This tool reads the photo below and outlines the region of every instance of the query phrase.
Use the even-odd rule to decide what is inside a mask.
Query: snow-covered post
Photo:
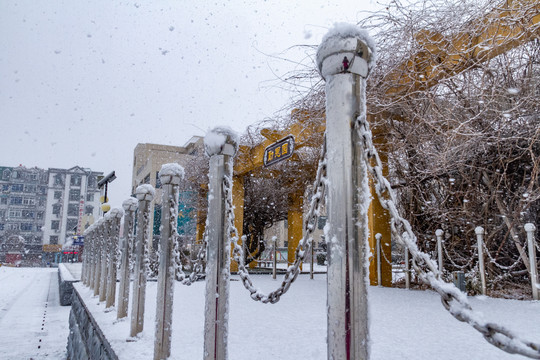
[[[178,190],[179,185],[184,176],[184,168],[177,164],[173,163],[163,165],[159,173],[159,177],[162,185],[163,194],[162,199],[161,228],[159,267],[157,285],[156,320],[154,351],[154,360],[166,359],[170,356],[171,346],[172,322],[173,303],[175,268],[174,261],[174,246],[176,239],[176,230],[177,226],[179,193]]]
[[[99,292],[101,278],[101,274],[102,264],[101,266],[102,258],[102,229],[101,225],[103,221],[103,218],[100,218],[95,224],[95,266],[94,280],[93,281],[94,296],[98,296]]]
[[[380,288],[382,285],[381,262],[381,242],[382,234],[378,233],[375,235],[376,241],[377,262],[377,284]]]
[[[410,288],[411,276],[411,272],[409,255],[409,251],[407,247],[404,247],[404,255],[405,261],[404,259],[405,265],[405,287],[408,291]]]
[[[274,280],[276,279],[277,269],[277,237],[275,236],[272,237],[273,247],[273,267],[272,276]]]
[[[137,199],[131,197],[122,203],[125,214],[124,219],[123,236],[123,240],[121,243],[121,255],[120,276],[119,295],[117,317],[118,319],[127,317],[128,304],[129,300],[130,270],[130,259],[133,249],[131,246],[133,235],[133,228],[135,211],[138,203]]]
[[[147,248],[150,234],[149,233],[150,228],[149,219],[149,206],[155,195],[155,190],[150,184],[144,184],[137,187],[135,192],[138,200],[138,210],[136,240],[135,253],[136,260],[134,272],[134,279],[132,299],[131,324],[130,334],[133,338],[142,331],[144,326],[144,316],[146,289],[148,258]]]
[[[531,271],[530,274],[532,289],[533,300],[539,300],[538,281],[537,270],[537,266],[536,251],[534,237],[534,232],[537,228],[531,223],[527,223],[524,227],[527,234],[529,254],[530,267]]]
[[[226,209],[227,195],[224,190],[224,180],[226,176],[231,180],[227,183],[232,187],[233,159],[238,147],[237,136],[233,131],[225,128],[215,128],[206,135],[204,140],[206,152],[210,158],[209,163],[208,228],[208,246],[206,274],[206,283],[204,341],[204,360],[228,359],[227,342],[229,299],[230,258],[230,236]],[[228,188],[229,195],[233,190]]]
[[[478,253],[479,269],[481,281],[482,291],[482,295],[486,295],[487,291],[486,290],[486,282],[485,269],[484,258],[483,243],[484,229],[479,226],[475,228],[476,237],[477,235]]]
[[[114,208],[109,214],[109,229],[110,227],[109,247],[110,257],[108,273],[108,282],[106,300],[106,308],[115,306],[117,273],[117,256],[120,228],[120,222],[123,215],[123,209]]]
[[[87,229],[83,234],[85,238],[84,243],[84,251],[82,255],[82,262],[81,279],[82,283],[86,286],[88,286],[88,282],[89,278],[88,276],[89,262],[89,257],[88,255],[91,249],[90,242],[91,242],[90,233]]]
[[[369,328],[367,287],[369,283],[368,272],[368,220],[367,215],[370,199],[366,165],[363,158],[364,151],[361,140],[354,129],[357,118],[366,116],[366,106],[365,102],[366,80],[374,59],[372,55],[375,47],[366,32],[352,25],[346,24],[337,24],[323,39],[317,51],[317,65],[322,76],[326,81],[326,124],[328,189],[327,202],[329,225],[326,229],[326,238],[329,243],[328,255],[327,294],[328,324],[327,329],[328,359],[369,359]]]
[[[102,302],[106,300],[106,296],[108,273],[108,263],[110,259],[109,256],[108,246],[110,233],[109,228],[109,222],[108,220],[109,214],[106,214],[101,224],[100,223],[102,237],[101,248],[101,276],[99,290],[99,301]]]
[[[310,247],[310,253],[311,251],[310,258],[310,279],[313,280],[314,278],[314,249],[313,242]]]
[[[438,261],[439,270],[441,277],[442,275],[444,270],[443,265],[444,267],[443,260],[443,252],[442,243],[444,231],[441,229],[437,229],[435,233],[437,240]]]

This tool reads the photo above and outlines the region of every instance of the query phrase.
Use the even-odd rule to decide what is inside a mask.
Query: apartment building
[[[69,169],[48,168],[48,177],[45,219],[45,223],[43,233],[43,245],[64,245],[73,235],[81,235],[94,221],[98,219],[100,202],[99,203],[100,191],[97,185],[98,181],[98,177],[103,176],[103,172],[96,172],[86,168],[76,166]]]
[[[7,253],[12,252],[9,239],[24,239],[25,261],[29,263],[40,263],[43,237],[43,227],[45,223],[45,219],[48,173],[44,169],[34,168],[27,168],[21,165],[17,167],[0,167],[0,261],[5,261]]]
[[[133,175],[132,178],[132,193],[134,194],[137,187],[142,184],[151,184],[156,190],[156,195],[154,200],[151,204],[151,213],[150,223],[153,224],[154,244],[154,248],[157,248],[157,237],[160,233],[161,199],[162,195],[161,188],[161,184],[159,180],[159,172],[163,164],[172,163],[177,163],[186,168],[189,166],[191,160],[195,157],[204,155],[203,137],[198,136],[194,136],[183,146],[174,146],[144,143],[137,144],[134,150]],[[197,193],[185,186],[180,190],[179,208],[178,231],[180,235],[194,236],[196,225],[195,212],[192,205],[196,199]]]

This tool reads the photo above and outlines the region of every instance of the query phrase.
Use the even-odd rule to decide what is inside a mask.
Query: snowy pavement
[[[490,345],[471,327],[456,320],[444,310],[437,294],[430,291],[410,291],[399,289],[369,287],[369,295],[371,314],[372,360],[404,359],[449,360],[461,359],[474,360],[496,360],[525,359],[521,356],[507,354]],[[308,275],[301,275],[276,305],[253,302],[239,281],[231,281],[229,337],[229,359],[326,360],[326,275],[316,275],[314,280],[310,280]],[[29,269],[0,267],[0,359],[64,359],[67,342],[69,307],[59,307],[56,269]],[[153,348],[156,282],[148,282],[145,321],[145,330],[135,342],[125,342],[129,335],[129,320],[116,321],[116,311],[106,311],[101,303],[80,283],[76,285],[120,358],[132,360],[152,358]],[[202,359],[205,283],[200,281],[189,287],[175,284],[175,296],[172,359]],[[487,319],[506,325],[524,338],[540,342],[540,302],[520,301],[475,297],[470,299],[474,308],[482,312]],[[254,275],[255,285],[265,292],[277,287],[281,279],[274,281],[270,276]]]
[[[471,327],[456,320],[444,309],[437,294],[431,291],[410,291],[402,289],[369,287],[369,296],[371,312],[372,360],[404,359],[471,360],[493,360],[522,359],[523,357],[505,353],[489,344]],[[314,280],[310,280],[308,275],[301,275],[277,304],[263,304],[253,301],[239,281],[231,281],[230,321],[229,326],[229,359],[326,360],[326,275],[316,275]],[[156,282],[149,282],[146,296],[145,329],[136,342],[125,342],[129,334],[129,320],[116,321],[116,312],[106,312],[103,304],[81,284],[76,284],[120,359],[147,359],[152,357],[153,347],[156,288]],[[203,359],[204,282],[199,282],[189,287],[175,284],[172,359]],[[484,313],[486,318],[506,325],[520,334],[524,338],[540,342],[540,302],[507,300],[478,297],[470,299],[474,308]],[[253,280],[262,291],[274,290],[281,280],[273,281],[270,276],[256,275]]]
[[[64,359],[66,355],[66,349],[69,326],[68,322],[70,306],[60,306],[59,299],[57,269],[51,268],[13,268],[2,266],[0,270],[0,359]]]

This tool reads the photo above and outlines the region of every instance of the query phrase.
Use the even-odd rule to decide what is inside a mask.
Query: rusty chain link
[[[230,240],[233,246],[233,257],[239,268],[238,273],[244,286],[250,293],[250,297],[255,301],[260,301],[263,303],[277,303],[282,295],[286,293],[292,284],[296,279],[300,272],[300,265],[304,260],[305,254],[309,252],[311,248],[313,240],[311,236],[315,228],[319,214],[321,202],[324,201],[326,166],[326,142],[324,142],[319,160],[318,168],[315,182],[314,183],[314,194],[311,200],[308,214],[304,224],[305,235],[301,239],[295,252],[295,260],[293,264],[287,268],[286,273],[279,288],[267,294],[263,293],[256,288],[254,286],[244,262],[244,255],[242,247],[238,243],[238,232],[234,224],[234,216],[232,200],[232,183],[229,177],[224,178],[223,186],[226,196],[226,208],[228,225],[228,229],[230,236]]]
[[[446,283],[440,280],[440,273],[434,261],[425,253],[420,251],[416,243],[416,238],[408,221],[399,215],[396,205],[396,197],[389,182],[383,175],[383,166],[377,151],[374,146],[371,131],[365,115],[363,114],[356,119],[355,127],[359,137],[363,141],[365,150],[364,159],[375,184],[375,189],[381,204],[391,214],[391,230],[394,237],[404,246],[408,248],[413,258],[413,267],[421,280],[432,287],[441,297],[443,305],[457,320],[467,323],[482,334],[489,343],[508,353],[517,354],[536,359],[540,359],[540,344],[522,340],[516,334],[500,325],[484,321],[472,308],[465,295],[452,284]],[[397,227],[405,231],[406,236],[401,236]],[[375,160],[375,165],[370,164]]]

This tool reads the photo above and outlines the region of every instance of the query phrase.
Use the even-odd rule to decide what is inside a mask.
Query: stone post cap
[[[110,217],[111,219],[116,218],[121,218],[124,214],[124,213],[123,209],[119,208],[113,208],[110,212]]]
[[[216,127],[207,133],[204,139],[204,144],[206,153],[210,157],[214,155],[225,155],[234,156],[238,149],[239,145],[238,138],[238,134],[230,128],[226,127]]]
[[[338,23],[324,36],[322,41],[318,48],[316,58],[319,71],[323,78],[340,73],[353,73],[363,77],[367,77],[375,62],[375,43],[365,30],[360,28],[355,25],[343,23]]]
[[[152,201],[155,195],[155,190],[153,186],[149,184],[144,184],[137,187],[135,192],[136,196],[139,201]]]
[[[134,211],[137,209],[138,203],[137,199],[132,197],[129,198],[123,201],[122,206],[124,210],[124,211],[128,212],[129,211]]]
[[[181,180],[185,177],[185,171],[183,167],[176,163],[170,163],[168,164],[163,164],[159,173],[159,177],[162,184],[166,184],[179,185]]]
[[[525,231],[530,232],[532,232],[536,230],[536,228],[534,224],[532,223],[527,223],[524,225]]]
[[[479,226],[475,228],[475,233],[478,235],[483,235],[484,233],[484,228],[480,226]]]
[[[436,236],[442,236],[444,235],[444,231],[441,229],[437,229],[435,232]]]

